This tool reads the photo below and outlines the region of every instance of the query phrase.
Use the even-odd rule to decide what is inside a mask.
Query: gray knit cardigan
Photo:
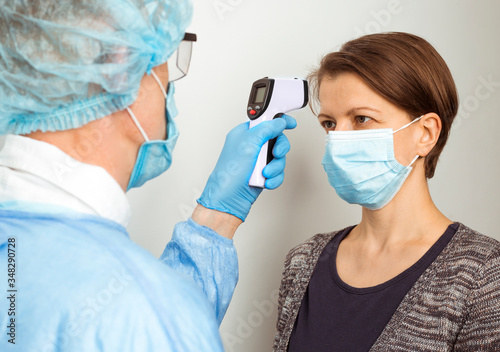
[[[420,277],[404,298],[381,334],[369,352],[393,351],[500,351],[500,243],[460,224],[457,232],[442,252]],[[295,321],[310,279],[319,257],[325,247],[341,231],[325,234],[319,234],[291,250],[286,258],[279,294],[277,330],[274,343],[274,351],[286,351]]]

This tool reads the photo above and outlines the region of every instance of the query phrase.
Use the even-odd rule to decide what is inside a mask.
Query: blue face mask
[[[326,138],[326,151],[322,163],[327,174],[329,182],[336,192],[342,199],[351,204],[357,204],[372,210],[380,209],[389,203],[399,191],[412,169],[411,165],[419,158],[418,154],[408,166],[401,165],[394,157],[393,134],[409,126],[422,118],[420,117],[401,128],[393,132],[392,129],[376,129],[356,131],[330,131]]]
[[[170,167],[172,160],[172,153],[176,143],[179,134],[177,126],[174,119],[177,114],[177,110],[175,105],[174,96],[175,88],[173,83],[169,83],[168,90],[168,95],[165,91],[157,75],[152,71],[153,76],[159,85],[166,98],[166,110],[165,112],[167,124],[167,140],[150,140],[140,125],[132,110],[126,108],[146,141],[140,147],[127,189],[127,191],[132,188],[139,187],[149,180],[153,179],[163,173]]]

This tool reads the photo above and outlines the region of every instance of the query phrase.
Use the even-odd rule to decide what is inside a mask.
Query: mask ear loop
[[[409,167],[411,167],[420,156],[418,154],[408,166]]]
[[[163,86],[161,81],[157,75],[156,74],[154,70],[151,71],[153,77],[158,84],[165,98],[165,104],[167,104],[168,96]],[[168,138],[168,127],[167,129],[167,140]]]
[[[415,119],[409,123],[403,126],[397,130],[392,132],[392,134],[393,134],[409,126],[415,122],[416,122],[421,119],[424,115],[421,116]],[[407,167],[411,167],[420,156],[418,154]]]
[[[135,115],[129,107],[126,108],[135,124],[142,135],[146,142],[150,140],[147,136],[147,135],[139,123],[138,120]],[[166,99],[167,99],[167,95],[164,89],[163,88],[161,81],[154,71],[152,69],[151,73],[153,77],[160,87],[161,90],[165,98]]]
[[[414,123],[421,119],[424,115],[421,116],[415,119],[409,123],[403,126],[397,130],[392,132],[392,134],[393,134],[403,129],[404,129]]]
[[[163,86],[161,81],[154,71],[153,69],[151,72],[151,73],[153,77],[156,81],[160,87],[163,94],[165,98],[166,100],[167,98],[167,94]]]
[[[147,143],[149,140],[149,139],[147,135],[139,123],[135,115],[129,107],[126,108],[133,121]]]

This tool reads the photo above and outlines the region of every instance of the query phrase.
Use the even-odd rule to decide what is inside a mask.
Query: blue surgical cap
[[[192,6],[188,0],[0,0],[0,134],[24,134],[39,130],[43,132],[76,128],[125,108],[133,103],[137,96],[141,80],[145,73],[149,74],[152,68],[165,62],[179,46],[192,16]]]

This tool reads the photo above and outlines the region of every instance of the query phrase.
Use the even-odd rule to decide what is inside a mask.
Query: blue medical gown
[[[237,258],[232,242],[189,220],[176,226],[172,239],[159,260],[131,241],[126,231],[121,225],[103,218],[68,211],[47,213],[0,209],[0,264],[2,296],[0,303],[0,351],[75,351],[223,351],[217,326],[226,311],[237,280]],[[15,345],[8,342],[11,303],[7,298],[7,261],[9,237],[15,240],[15,265]]]

